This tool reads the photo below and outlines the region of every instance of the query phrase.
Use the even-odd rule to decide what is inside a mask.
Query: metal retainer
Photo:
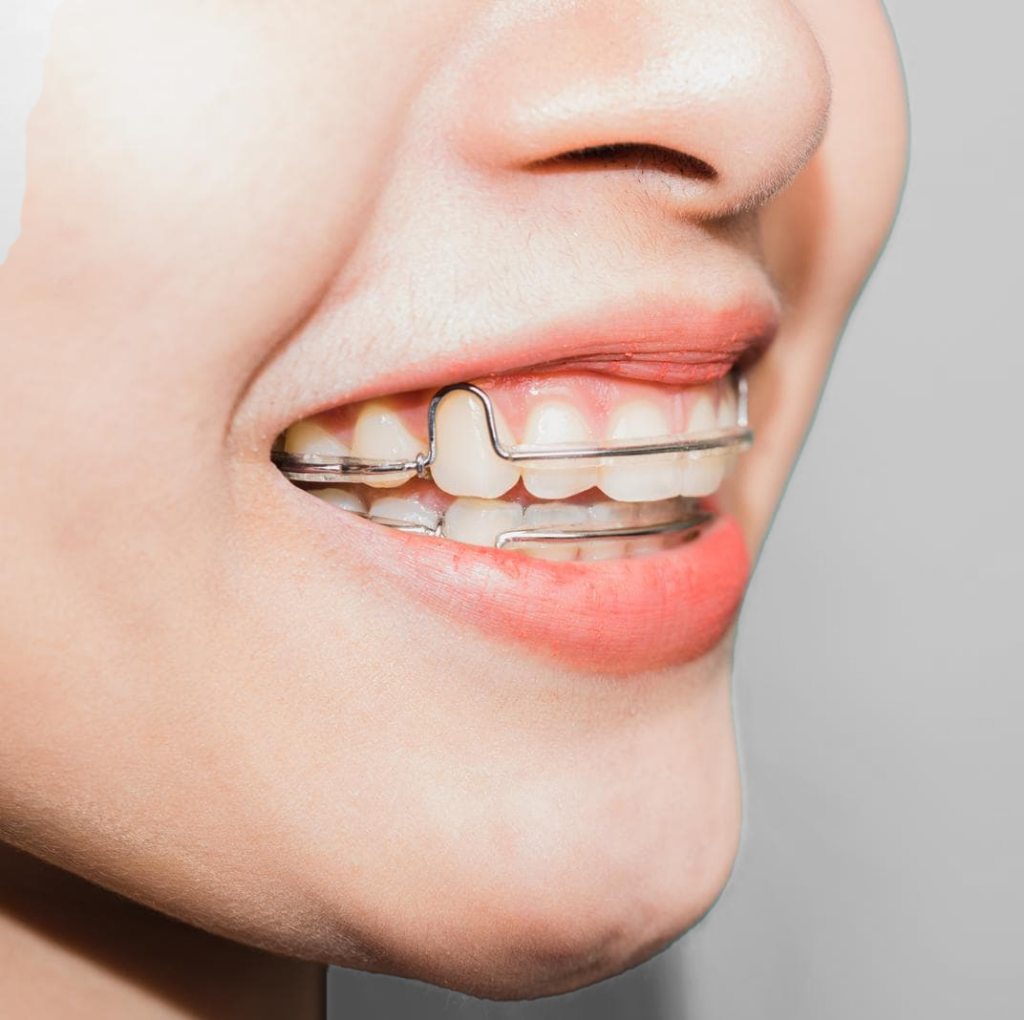
[[[402,461],[369,460],[349,456],[299,455],[274,450],[272,460],[285,477],[300,487],[358,483],[377,476],[413,473],[422,480],[430,477],[430,468],[437,455],[437,409],[444,398],[455,391],[465,391],[477,398],[484,410],[489,439],[497,457],[513,463],[537,463],[547,461],[601,461],[611,458],[686,453],[699,456],[733,449],[741,453],[750,448],[754,437],[748,421],[748,385],[742,371],[733,370],[737,393],[737,424],[685,439],[671,438],[643,443],[614,443],[602,446],[578,446],[570,444],[554,444],[542,447],[525,445],[506,446],[499,437],[493,403],[486,392],[472,383],[456,383],[437,390],[428,407],[428,448],[413,459]],[[682,499],[681,517],[645,526],[613,527],[601,529],[519,529],[498,534],[495,545],[499,549],[534,542],[570,542],[612,540],[691,532],[694,538],[699,528],[714,516],[699,507],[696,500]],[[404,532],[440,537],[440,526],[434,528],[372,516],[367,512],[352,511],[357,515]]]

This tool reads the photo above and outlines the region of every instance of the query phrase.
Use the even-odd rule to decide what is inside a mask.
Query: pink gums
[[[584,417],[594,438],[608,435],[614,410],[629,401],[644,400],[657,405],[667,421],[670,434],[684,434],[693,404],[701,393],[710,395],[716,414],[721,394],[732,385],[726,378],[699,388],[668,387],[663,384],[611,377],[603,373],[561,370],[544,372],[497,375],[473,380],[491,399],[518,442],[525,442],[528,414],[544,400],[559,400],[570,404]],[[381,398],[401,419],[411,434],[425,442],[427,433],[427,410],[435,391],[428,389]],[[330,410],[315,417],[315,422],[350,447],[356,419],[365,402],[359,402]]]

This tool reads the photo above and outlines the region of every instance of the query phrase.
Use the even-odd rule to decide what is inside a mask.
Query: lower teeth
[[[582,495],[566,502],[535,501],[524,491],[521,499],[448,498],[431,484],[415,480],[385,494],[368,486],[325,487],[308,491],[336,507],[399,530],[556,561],[594,561],[650,555],[696,537],[696,525],[709,519],[697,499],[680,497],[650,502],[586,501]],[[645,530],[665,526],[660,533],[644,534]]]

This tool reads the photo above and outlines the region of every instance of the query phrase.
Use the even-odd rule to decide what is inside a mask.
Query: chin
[[[446,823],[431,832],[423,830],[404,853],[385,851],[382,872],[364,897],[354,897],[349,867],[333,890],[321,889],[320,911],[338,920],[334,943],[316,947],[323,962],[418,980],[488,1000],[521,1000],[563,994],[609,978],[642,963],[671,944],[701,920],[723,892],[735,860],[741,829],[741,793],[733,743],[722,741],[704,773],[655,757],[643,762],[626,781],[597,789],[573,788],[562,774],[541,788],[530,783],[514,794],[494,790],[484,799],[448,806]],[[362,920],[353,926],[353,903],[358,901]],[[319,873],[329,882],[333,869],[326,865]]]
[[[368,969],[423,981],[481,998],[499,1000],[526,1000],[570,992],[619,974],[642,963],[677,940],[705,916],[724,889],[735,858],[739,829],[737,824],[706,839],[655,852],[622,843],[622,834],[611,834],[619,845],[593,848],[528,869],[502,868],[498,860],[480,864],[479,873],[451,892],[448,909],[434,918],[408,918],[414,936]]]

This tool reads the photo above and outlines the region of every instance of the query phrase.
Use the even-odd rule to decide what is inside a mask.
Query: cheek
[[[43,96],[31,119],[23,234],[4,270],[4,305],[33,336],[32,347],[7,345],[3,357],[17,357],[17,376],[42,388],[74,379],[61,401],[38,402],[71,423],[88,414],[91,429],[104,418],[131,416],[136,428],[151,425],[154,439],[189,418],[225,416],[253,370],[318,297],[356,239],[372,202],[416,73],[413,59],[379,72],[399,46],[382,53],[375,34],[394,30],[370,16],[343,32],[265,5],[255,14],[248,5],[69,0],[55,18]],[[323,18],[339,20],[342,15],[327,6]]]
[[[232,411],[253,372],[322,291],[360,233],[417,72],[414,58],[376,74],[402,47],[383,49],[378,41],[413,29],[388,23],[396,15],[386,3],[345,31],[272,5],[196,2],[139,4],[125,0],[67,0],[54,19],[43,93],[29,121],[27,179],[21,234],[0,274],[0,398],[7,432],[20,440],[3,451],[4,474],[19,481],[0,492],[0,513],[19,540],[8,564],[44,606],[49,591],[109,619],[115,608],[135,619],[141,602],[159,603],[161,586],[170,610],[195,600],[194,580],[217,569],[220,527],[230,510],[223,440]],[[13,618],[28,612],[29,592],[22,590]],[[322,19],[341,21],[344,12],[327,4]]]
[[[418,70],[402,35],[418,29],[412,16],[393,26],[395,4],[377,4],[350,30],[291,15],[283,5],[113,0],[66,0],[54,19],[42,96],[30,119],[22,232],[0,272],[0,389],[7,442],[0,456],[6,484],[0,486],[5,582],[0,593],[1,717],[17,731],[0,764],[5,794],[30,788],[41,816],[56,808],[66,786],[89,781],[88,801],[101,814],[131,812],[123,776],[139,775],[139,762],[181,776],[170,733],[194,732],[191,753],[204,745],[210,673],[245,660],[247,641],[228,649],[218,623],[234,592],[223,435],[234,405],[252,373],[324,287],[361,231]],[[343,20],[342,6],[323,5],[323,19]],[[71,790],[64,816],[77,817]]]

